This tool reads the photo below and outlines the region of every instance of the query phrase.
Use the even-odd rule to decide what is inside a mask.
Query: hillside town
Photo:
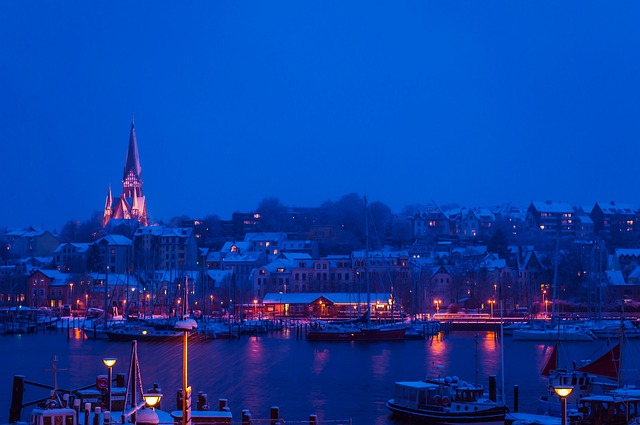
[[[552,311],[590,315],[608,311],[636,311],[640,303],[640,208],[612,201],[577,206],[558,201],[534,201],[523,207],[507,204],[491,208],[442,206],[431,200],[394,214],[381,202],[373,202],[365,213],[363,197],[353,193],[315,208],[286,207],[276,199],[266,198],[255,211],[235,212],[228,221],[213,216],[197,219],[182,217],[166,223],[153,221],[147,212],[135,127],[132,120],[121,194],[115,198],[109,186],[100,221],[86,239],[68,228],[59,233],[33,227],[1,230],[0,308],[20,306],[83,315],[92,309],[109,309],[111,314],[163,315],[176,313],[182,301],[180,286],[188,280],[192,310],[198,314],[217,316],[237,314],[271,317],[344,317],[352,314],[367,283],[371,288],[376,315],[384,316],[395,310],[411,315],[466,311],[492,312],[499,300],[506,311],[539,314]]]

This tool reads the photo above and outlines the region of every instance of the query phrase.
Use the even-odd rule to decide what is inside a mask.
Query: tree
[[[262,200],[255,211],[261,215],[260,226],[260,230],[265,231],[283,231],[283,224],[282,220],[286,217],[287,208],[280,200],[274,197],[269,197]]]
[[[508,241],[504,232],[502,229],[498,228],[490,239],[488,243],[487,250],[492,253],[498,254],[499,258],[508,259],[509,254]]]

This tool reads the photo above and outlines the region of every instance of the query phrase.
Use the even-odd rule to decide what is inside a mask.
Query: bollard
[[[497,380],[496,375],[489,375],[489,399],[495,402],[497,400],[496,396],[497,392],[497,386],[496,388],[497,383],[496,378]]]
[[[224,408],[228,408],[228,400],[226,399],[219,399],[218,402],[218,410],[223,411],[226,409]]]
[[[75,399],[73,403],[73,408],[78,414],[80,411],[80,406],[81,400],[79,399]]]
[[[279,423],[280,416],[279,411],[279,407],[273,405],[270,409],[270,420],[271,425],[275,425]]]
[[[514,412],[516,412],[517,414],[519,407],[519,399],[518,401],[519,395],[519,389],[518,385],[514,385]]]
[[[243,411],[242,409],[242,424],[245,425],[250,425],[251,423],[251,415],[249,410],[248,409],[244,409]]]
[[[85,407],[84,416],[84,424],[88,424],[90,423],[89,418],[90,420],[90,415],[91,403],[85,403],[84,409]]]
[[[316,425],[317,423],[317,415],[313,414],[312,413],[309,417],[309,425]]]
[[[111,422],[111,412],[109,411],[105,411],[104,414],[104,418],[103,423],[104,425],[112,423]]]
[[[64,408],[68,408],[69,406],[69,394],[64,394],[63,397],[63,406]]]
[[[100,421],[101,409],[100,407],[96,407],[94,412],[93,425],[100,425]]]

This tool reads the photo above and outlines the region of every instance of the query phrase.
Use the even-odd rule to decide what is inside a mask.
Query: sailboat
[[[579,410],[580,402],[583,398],[597,393],[601,394],[616,387],[620,374],[620,363],[621,347],[619,343],[615,345],[594,361],[573,369],[559,368],[559,342],[556,342],[540,374],[547,377],[547,393],[538,399],[538,413],[559,417],[562,413],[561,400],[554,390],[555,386],[573,386],[573,390],[567,397],[567,408]],[[603,378],[611,380],[604,382]]]
[[[390,324],[380,325],[375,325],[371,323],[371,297],[368,266],[370,261],[369,254],[369,245],[368,216],[367,199],[365,195],[364,199],[365,219],[365,269],[364,273],[366,282],[367,302],[366,312],[360,319],[349,322],[334,323],[322,322],[314,322],[307,333],[306,339],[309,341],[393,341],[404,340],[407,328],[404,324],[395,322]]]

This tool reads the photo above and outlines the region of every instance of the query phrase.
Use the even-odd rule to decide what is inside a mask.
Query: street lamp
[[[434,301],[434,302],[436,306],[436,314],[440,313],[439,312],[439,306],[441,302],[441,300],[437,299],[435,300]]]
[[[107,406],[109,411],[111,411],[112,407],[111,403],[112,399],[112,367],[116,364],[117,360],[116,358],[103,358],[103,362],[108,368],[108,375],[107,398]]]
[[[253,300],[254,308],[254,319],[256,318],[257,314],[256,309],[257,311],[257,299],[255,299]]]
[[[490,310],[491,316],[493,319],[493,307],[495,303],[495,300],[494,299],[490,299],[488,302],[490,305]]]
[[[145,399],[146,406],[154,410],[154,408],[159,402],[163,395],[164,394],[158,393],[147,393],[143,394],[143,396],[144,401]]]
[[[567,425],[567,403],[566,399],[571,393],[573,389],[573,386],[554,386],[554,390],[556,394],[560,397],[561,401],[562,416],[561,419],[561,425]]]

